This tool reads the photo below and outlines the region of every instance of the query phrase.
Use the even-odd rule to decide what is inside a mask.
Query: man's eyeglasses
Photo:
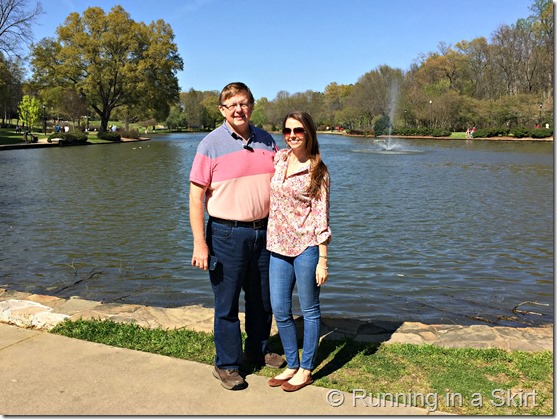
[[[286,136],[291,136],[292,131],[295,136],[300,136],[303,134],[305,134],[305,129],[302,127],[297,127],[292,129],[288,128],[284,128],[282,131],[283,135]]]
[[[243,111],[244,109],[244,111],[248,109],[250,105],[249,103],[238,103],[234,104],[228,105],[223,104],[219,105],[230,111],[235,110],[237,106],[240,106]]]

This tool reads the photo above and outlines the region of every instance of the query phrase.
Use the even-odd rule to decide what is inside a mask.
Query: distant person
[[[267,236],[267,248],[271,251],[270,274],[271,301],[275,318],[287,361],[287,368],[280,374],[269,380],[268,384],[273,387],[281,386],[284,391],[297,391],[313,382],[312,371],[315,367],[319,340],[321,315],[319,298],[320,288],[328,279],[328,245],[331,239],[331,231],[329,225],[329,208],[330,182],[328,169],[321,159],[314,121],[307,112],[292,112],[285,116],[283,134],[288,148],[279,151],[275,158],[275,173],[271,182],[271,203]],[[303,352],[300,363],[296,327],[292,313],[292,294],[296,285],[303,321]]]
[[[235,82],[224,87],[219,96],[219,108],[225,122],[209,134],[199,143],[190,174],[190,221],[193,237],[192,266],[208,270],[214,296],[214,337],[216,350],[214,376],[220,380],[223,387],[230,390],[240,390],[246,388],[247,384],[239,371],[243,359],[260,366],[279,368],[286,362],[280,355],[270,352],[268,344],[272,320],[272,313],[269,289],[269,262],[270,254],[266,248],[266,236],[269,208],[270,181],[274,172],[273,158],[278,148],[272,136],[267,132],[252,125],[250,121],[254,105],[254,98],[249,88],[243,83]],[[243,289],[245,298],[245,325],[247,337],[243,354],[239,316],[239,296]],[[205,207],[209,217],[206,228],[204,221]]]

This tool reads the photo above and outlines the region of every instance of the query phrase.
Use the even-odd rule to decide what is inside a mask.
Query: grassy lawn
[[[20,144],[25,142],[23,133],[16,134],[14,126],[9,128],[0,128],[0,145]],[[154,132],[150,129],[148,133],[144,135],[145,129],[136,124],[130,124],[130,130],[135,129],[139,131],[140,135],[150,137],[154,137],[166,134],[168,134],[169,130],[158,130]],[[97,139],[97,131],[90,131],[88,134],[88,143],[110,143],[110,141]],[[32,133],[40,139],[45,139],[52,134],[52,131],[47,131],[46,135],[43,134],[41,130],[34,129]]]
[[[452,139],[466,139],[466,132],[452,132],[449,138]]]
[[[17,144],[24,143],[24,133],[15,133],[15,128],[0,128],[0,145]],[[40,139],[43,136],[39,136]],[[36,135],[38,133],[33,133]]]
[[[319,346],[317,366],[314,372],[315,385],[349,392],[358,395],[359,406],[373,405],[380,398],[387,407],[393,401],[446,413],[472,415],[553,415],[553,354],[549,351],[531,353],[527,352],[492,349],[448,349],[427,345],[396,344],[380,345],[349,341],[333,341],[323,340]],[[62,322],[50,332],[57,334],[104,344],[184,359],[212,365],[214,354],[213,334],[189,331],[184,329],[176,330],[148,329],[132,324],[102,320],[80,320]],[[276,370],[265,368],[248,370],[264,377],[271,377],[276,374]],[[279,336],[272,336],[270,340],[271,350],[282,354]]]

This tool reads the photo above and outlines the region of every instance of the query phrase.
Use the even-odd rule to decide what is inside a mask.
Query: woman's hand
[[[317,286],[321,286],[322,285],[327,281],[328,277],[328,268],[326,264],[326,263],[321,262],[317,264],[316,271],[316,280]]]

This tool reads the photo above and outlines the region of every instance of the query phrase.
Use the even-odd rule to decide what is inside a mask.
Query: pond
[[[537,325],[553,322],[554,234],[553,181],[553,143],[393,139],[395,148],[384,149],[380,141],[334,135],[319,135],[321,150],[331,174],[331,227],[334,235],[329,251],[329,280],[321,295],[323,315],[368,320],[416,321],[466,324]],[[197,145],[204,134],[171,134],[145,142],[0,151],[0,287],[63,297],[77,296],[98,301],[131,303],[170,307],[198,304],[212,306],[212,293],[207,273],[190,267],[192,244],[188,215],[189,172]],[[276,137],[280,147],[286,147],[281,137]]]

